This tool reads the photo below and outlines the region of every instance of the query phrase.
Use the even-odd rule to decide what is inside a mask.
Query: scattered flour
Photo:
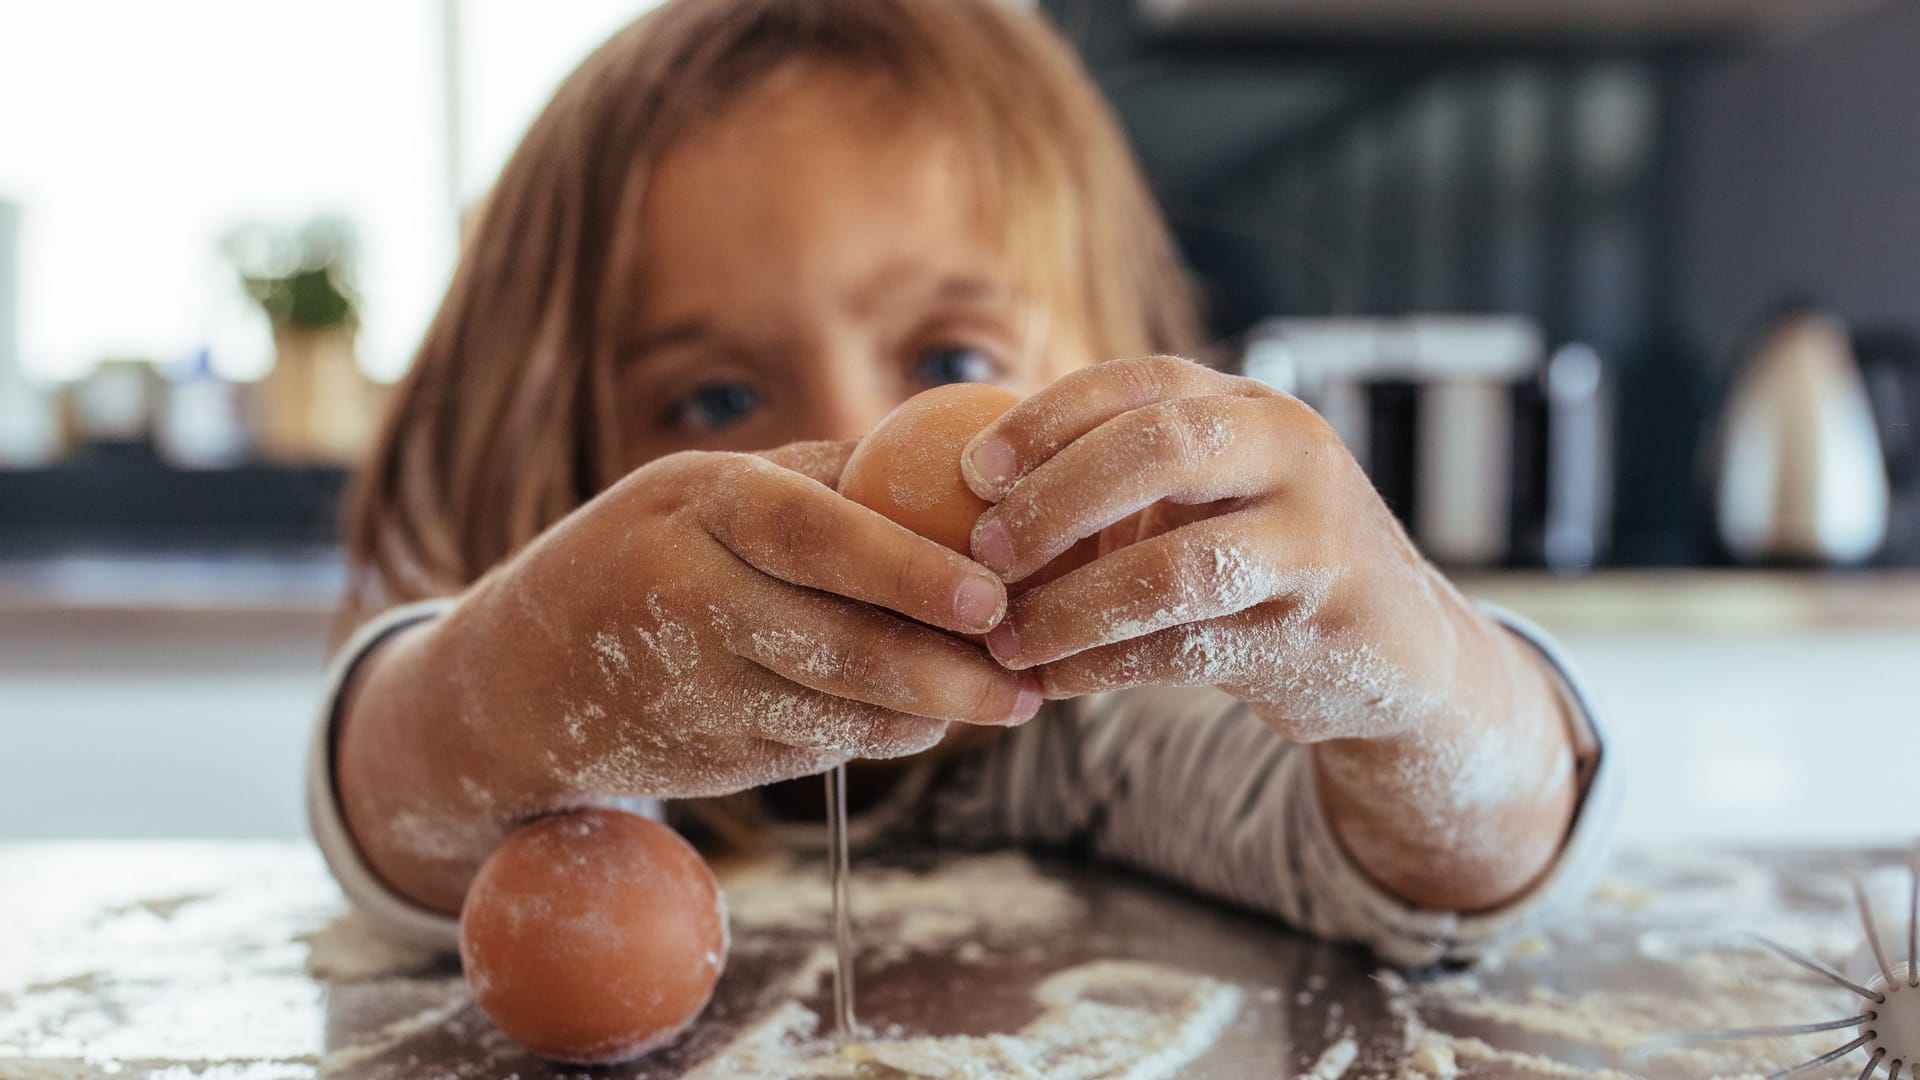
[[[1571,1080],[1639,1080],[1632,1074],[1610,1069],[1588,1069],[1541,1055],[1497,1048],[1478,1038],[1455,1035],[1432,1028],[1421,1015],[1406,982],[1395,972],[1380,972],[1375,977],[1388,992],[1387,1006],[1389,1013],[1401,1020],[1403,1048],[1398,1080],[1452,1080],[1460,1074],[1459,1057],[1498,1065],[1533,1076],[1562,1077]]]
[[[1038,985],[1033,995],[1044,1011],[1017,1033],[979,1036],[880,1038],[835,1046],[813,1036],[820,1018],[794,1001],[781,1006],[716,1055],[686,1074],[688,1080],[795,1080],[799,1078],[853,1078],[869,1074],[863,1066],[878,1065],[912,1077],[957,1080],[992,1077],[1013,1080],[1158,1080],[1172,1076],[1211,1047],[1241,1007],[1241,992],[1231,985],[1158,965],[1124,961],[1098,961],[1056,973]]]
[[[1594,890],[1593,897],[1595,901],[1632,909],[1644,908],[1653,902],[1655,896],[1648,890],[1617,878],[1610,877],[1602,880]]]
[[[836,959],[832,946],[823,943],[813,946],[789,978],[785,988],[788,995],[795,998],[807,998],[820,991],[823,982],[834,969]]]
[[[1350,1032],[1324,1049],[1315,1062],[1298,1080],[1341,1080],[1358,1056],[1358,1046]]]
[[[315,1062],[309,1059],[285,1060],[246,1060],[242,1061],[202,1060],[154,1062],[122,1061],[98,1062],[80,1058],[0,1058],[0,1078],[7,1080],[128,1080],[134,1076],[145,1080],[313,1080],[317,1075]]]
[[[1080,916],[1084,907],[1067,886],[1041,874],[1023,854],[1007,852],[954,861],[924,875],[893,868],[856,869],[850,893],[855,924],[862,929],[886,927],[885,938],[912,953],[974,942],[984,936],[1028,934],[1061,928]],[[828,918],[831,897],[829,884],[815,865],[778,860],[726,876],[723,882],[735,927],[818,933]]]
[[[1408,1056],[1403,1069],[1403,1075],[1426,1077],[1436,1080],[1451,1080],[1458,1075],[1459,1069],[1452,1046],[1436,1042],[1422,1047]]]
[[[308,946],[307,970],[315,978],[353,980],[418,970],[431,964],[438,954],[430,950],[397,942],[379,932],[367,918],[350,909],[319,929],[299,935],[297,939]]]
[[[362,1041],[329,1051],[319,1060],[319,1073],[321,1077],[335,1076],[393,1050],[417,1035],[439,1027],[469,1006],[471,1000],[463,988],[459,988],[450,999],[387,1023]]]
[[[1699,1044],[1670,1043],[1665,1040],[1692,1032],[1838,1019],[1852,1014],[1853,1004],[1845,993],[1798,973],[1779,959],[1751,951],[1714,950],[1690,956],[1665,974],[1671,989],[1602,990],[1570,995],[1540,985],[1507,994],[1490,989],[1473,973],[1438,979],[1411,988],[1393,972],[1376,975],[1388,992],[1389,1010],[1401,1019],[1407,1054],[1401,1076],[1447,1080],[1452,1074],[1433,1066],[1443,1055],[1492,1062],[1538,1075],[1607,1079],[1630,1073],[1567,1063],[1544,1055],[1499,1049],[1478,1038],[1450,1034],[1431,1026],[1431,1017],[1444,1016],[1495,1024],[1535,1038],[1545,1037],[1592,1050],[1582,1055],[1631,1064],[1648,1055],[1635,1071],[1651,1065],[1696,1076],[1759,1077],[1812,1058],[1846,1040],[1831,1033]],[[1859,1071],[1844,1061],[1812,1076],[1843,1077]]]

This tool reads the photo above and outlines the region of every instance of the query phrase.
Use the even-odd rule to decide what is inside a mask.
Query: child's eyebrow
[[[701,343],[716,336],[716,330],[711,321],[701,316],[694,316],[670,323],[660,328],[629,339],[622,346],[623,357],[630,359],[642,359],[651,354],[674,347]]]
[[[1004,281],[977,275],[950,275],[936,279],[929,286],[910,272],[897,271],[877,276],[875,281],[854,294],[853,309],[865,314],[892,303],[929,300],[939,303],[964,304],[1012,304],[1019,299],[1018,291]]]

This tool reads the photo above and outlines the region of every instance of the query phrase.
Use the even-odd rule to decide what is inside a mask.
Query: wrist
[[[1474,673],[1461,681],[1456,697],[1417,728],[1376,739],[1336,741],[1315,746],[1315,775],[1324,812],[1344,849],[1376,883],[1420,906],[1448,910],[1481,910],[1499,906],[1522,894],[1551,866],[1571,819],[1576,796],[1569,706],[1545,660],[1508,631],[1482,616],[1462,656]]]
[[[342,693],[335,721],[335,783],[344,820],[368,864],[393,890],[428,908],[456,912],[471,876],[514,818],[516,782],[484,726],[487,714],[472,707],[492,693],[484,664],[476,666],[464,602],[446,614],[400,630],[366,654]]]

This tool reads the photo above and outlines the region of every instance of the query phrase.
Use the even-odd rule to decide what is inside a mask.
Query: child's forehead
[[[1034,245],[1019,242],[1001,167],[946,110],[914,104],[891,79],[854,73],[815,71],[773,78],[718,112],[665,153],[651,170],[633,236],[642,283],[657,300],[670,301],[673,293],[873,287],[872,279],[907,271],[1032,293],[1058,281],[1058,267],[1038,265]]]

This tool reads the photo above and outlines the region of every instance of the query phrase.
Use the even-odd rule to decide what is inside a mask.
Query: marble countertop
[[[912,859],[862,867],[855,884],[862,1019],[881,1033],[868,1049],[921,1072],[849,1064],[829,1046],[805,1069],[791,1064],[826,1012],[822,867],[807,863],[724,873],[734,912],[734,949],[713,1003],[691,1032],[661,1053],[625,1067],[589,1070],[553,1067],[522,1052],[473,1007],[452,960],[385,945],[348,914],[313,850],[303,843],[102,842],[0,845],[0,1076],[332,1077],[385,1080],[407,1077],[635,1077],[754,1075],[755,1047],[782,1043],[782,1075],[958,1076],[969,1054],[1083,1036],[1041,1033],[1065,975],[1122,972],[1140,994],[1094,1002],[1095,1009],[1139,1008],[1135,1042],[1059,1046],[1048,1076],[1107,1053],[1105,1076],[1372,1078],[1706,1076],[1766,1073],[1847,1041],[1850,1031],[1637,1056],[1633,1048],[1656,1036],[1717,1027],[1824,1020],[1850,1015],[1849,996],[1732,933],[1758,930],[1840,966],[1862,939],[1848,899],[1846,876],[1865,872],[1875,893],[1905,903],[1903,858],[1886,851],[1645,853],[1622,856],[1586,906],[1470,970],[1403,975],[1383,970],[1364,953],[1307,939],[1270,922],[1116,871],[1015,854]],[[1116,1044],[1145,1051],[1166,1027],[1161,1064],[1115,1062]],[[1857,1076],[1856,1053],[1812,1077]],[[1013,1032],[1015,1041],[945,1039]]]

